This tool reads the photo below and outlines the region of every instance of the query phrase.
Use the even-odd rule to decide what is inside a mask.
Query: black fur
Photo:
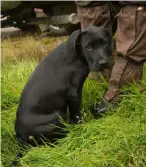
[[[41,137],[49,140],[50,141],[61,136],[57,133],[61,132],[61,129],[55,126],[63,126],[59,119],[66,120],[65,114],[66,115],[67,108],[69,108],[70,122],[77,124],[81,118],[81,114],[80,110],[82,93],[82,88],[85,80],[88,75],[89,71],[99,71],[112,66],[111,44],[112,38],[110,33],[106,29],[102,27],[98,27],[90,26],[89,28],[85,29],[81,32],[78,30],[76,31],[69,37],[67,41],[61,44],[55,49],[46,57],[41,61],[32,74],[23,91],[22,92],[19,105],[17,111],[15,127],[16,133],[17,138],[25,142],[33,145],[35,140],[38,144],[42,143]]]

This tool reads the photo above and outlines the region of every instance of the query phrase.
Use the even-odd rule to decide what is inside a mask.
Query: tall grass
[[[123,93],[120,97],[121,101],[116,111],[111,108],[111,111],[99,119],[94,119],[89,110],[96,100],[98,103],[102,98],[107,87],[107,83],[105,81],[99,82],[88,79],[84,85],[82,104],[82,112],[84,119],[83,124],[73,126],[68,124],[66,128],[69,130],[68,136],[60,140],[54,147],[44,146],[36,148],[31,148],[26,152],[24,152],[24,156],[21,160],[20,163],[22,167],[145,167],[146,165],[146,92],[142,93],[139,92],[142,87],[146,86],[146,74],[144,74],[143,80],[141,86],[133,84],[123,89]],[[39,60],[35,58],[35,57],[34,50],[25,51],[30,57],[20,58],[20,49],[23,44],[23,41],[20,45],[18,52],[16,48],[12,51],[9,52],[13,55],[6,57],[5,52],[7,41],[4,41],[2,51],[4,56],[2,66],[2,122],[2,164],[4,167],[8,167],[20,149],[15,138],[14,125],[16,109],[19,101],[20,94],[31,73],[37,64]],[[39,53],[37,48],[35,52],[40,54],[37,56],[43,57],[47,53],[43,52]],[[20,41],[17,40],[10,40],[9,46]],[[43,40],[39,41],[42,46],[46,47]],[[27,40],[33,41],[32,37],[27,37]],[[32,58],[30,54],[34,54],[34,58]],[[34,45],[31,42],[31,47],[33,48]]]

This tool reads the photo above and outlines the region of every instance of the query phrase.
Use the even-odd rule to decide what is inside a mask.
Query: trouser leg
[[[130,83],[136,82],[138,83],[140,82],[142,78],[143,68],[144,63],[146,60],[146,10],[141,6],[126,6],[121,9],[121,10],[118,16],[118,21],[117,34],[116,43],[118,58],[114,65],[112,70],[110,82],[108,87],[108,91],[106,93],[104,97],[104,100],[95,107],[95,111],[99,113],[104,112],[108,110],[108,107],[105,107],[107,101],[108,102],[113,102],[119,96],[117,96],[121,88]]]
[[[120,88],[129,83],[138,82],[142,79],[143,65],[146,60],[146,12],[143,7],[137,6],[127,6],[123,8],[122,8],[119,14],[118,18],[117,37],[116,41],[117,51],[118,55],[120,56],[113,67],[110,81],[109,88],[106,94],[105,95],[104,99],[108,101],[115,97]]]
[[[39,24],[39,28],[41,32],[41,36],[39,37],[44,37],[49,35],[50,27],[50,26],[51,25],[47,24],[43,23],[45,24]],[[43,11],[42,9],[35,8],[34,10],[36,14],[36,17],[39,18],[44,17],[48,17]]]

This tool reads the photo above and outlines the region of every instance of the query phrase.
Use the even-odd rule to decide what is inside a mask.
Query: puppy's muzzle
[[[109,67],[109,63],[105,60],[100,60],[98,64],[99,66],[99,70],[102,71],[105,69],[108,69]]]

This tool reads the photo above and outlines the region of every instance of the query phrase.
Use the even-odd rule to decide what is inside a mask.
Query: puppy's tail
[[[20,161],[20,160],[23,156],[22,152],[19,152],[15,158],[12,162],[10,166],[11,167],[18,166]]]

